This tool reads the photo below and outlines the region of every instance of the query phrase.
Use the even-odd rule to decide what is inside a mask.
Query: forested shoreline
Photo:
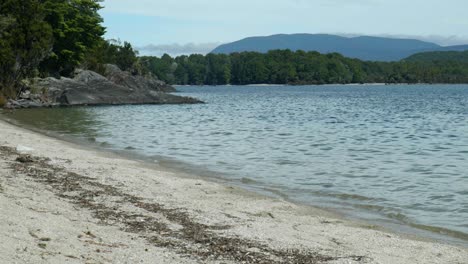
[[[284,84],[298,85],[305,84],[394,83],[468,83],[468,52],[441,52],[415,55],[399,62],[374,62],[348,58],[337,53],[323,54],[312,52],[281,50],[274,50],[267,53],[245,52],[240,53],[179,56],[174,58],[166,54],[160,58],[147,56],[138,57],[138,53],[130,43],[104,39],[105,29],[99,10],[103,8],[100,0],[1,0],[0,5],[0,106],[4,105],[8,99],[16,99],[25,88],[27,81],[33,78],[58,77],[72,77],[77,68],[96,72],[102,74],[106,64],[115,64],[121,69],[134,75],[155,76],[169,84],[180,85],[209,85]]]
[[[231,84],[236,85],[259,84],[289,84],[293,85],[310,84],[394,83],[468,83],[468,60],[464,59],[455,60],[450,58],[466,58],[467,52],[447,52],[449,59],[444,59],[444,52],[422,54],[397,62],[380,62],[362,61],[357,59],[347,58],[337,53],[323,54],[316,52],[311,52],[283,50],[274,50],[267,53],[248,52],[225,54],[192,55],[188,56],[184,55],[173,58],[166,54],[161,57],[141,57],[141,61],[145,68],[169,84],[184,85],[222,85]]]
[[[77,68],[86,69],[101,72],[107,63],[118,65],[122,70],[126,70],[136,74],[143,73],[138,63],[137,53],[129,43],[123,42],[104,40],[105,29],[102,24],[103,20],[98,11],[102,8],[100,0],[3,0],[0,3],[0,106],[4,105],[8,99],[15,99],[25,88],[28,79],[38,77],[71,77]]]

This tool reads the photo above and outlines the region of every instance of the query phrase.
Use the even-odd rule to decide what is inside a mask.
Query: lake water
[[[120,150],[126,149],[158,161],[163,165],[207,176],[214,175],[256,190],[283,196],[298,202],[335,209],[347,215],[406,228],[411,227],[428,230],[468,241],[468,86],[433,85],[395,86],[311,86],[289,87],[234,86],[216,87],[178,87],[182,94],[199,98],[207,103],[202,105],[164,105],[125,106],[47,109],[17,111],[12,117],[37,127],[88,140],[104,147]]]

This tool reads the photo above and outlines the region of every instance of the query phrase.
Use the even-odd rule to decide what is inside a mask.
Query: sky
[[[166,53],[173,55],[196,53],[207,53],[219,45],[252,36],[264,36],[276,34],[309,33],[324,33],[348,36],[364,35],[415,38],[435,42],[442,45],[468,44],[468,0],[263,0],[104,0],[104,9],[100,11],[104,19],[104,24],[107,28],[106,38],[131,42],[144,55],[159,55]]]

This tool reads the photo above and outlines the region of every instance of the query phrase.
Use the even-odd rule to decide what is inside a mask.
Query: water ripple
[[[293,199],[308,203],[324,202],[359,214],[364,210],[392,219],[430,230],[443,230],[463,237],[462,233],[468,234],[468,165],[468,86],[352,86],[256,87],[181,87],[183,94],[196,97],[208,103],[204,105],[174,106],[129,106],[18,111],[13,115],[18,119],[36,126],[93,140],[105,147],[128,148],[141,154],[174,158],[193,170],[190,164],[216,171],[228,178],[237,179],[248,185],[260,185],[266,190],[279,190]]]

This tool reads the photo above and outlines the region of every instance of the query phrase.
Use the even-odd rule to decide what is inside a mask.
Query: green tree
[[[417,55],[415,60],[405,60],[398,62],[372,62],[355,59],[347,58],[338,53],[326,54],[321,54],[317,52],[311,52],[283,50],[273,50],[265,54],[254,52],[233,53],[228,55],[222,54],[194,55],[172,58],[166,54],[162,58],[150,57],[145,57],[146,65],[150,65],[149,71],[169,82],[175,84],[210,85],[237,84],[237,85],[267,83],[272,84],[324,84],[371,83],[375,82],[384,83],[418,83],[422,82],[429,83],[468,83],[468,61],[462,58],[447,60],[441,59],[441,54],[427,54],[422,57]],[[448,53],[449,58],[454,58],[455,53]]]
[[[133,49],[132,45],[128,42],[124,42],[124,44],[117,49],[116,62],[117,66],[118,66],[123,70],[131,70],[134,68],[135,64],[138,60],[137,56],[138,52],[137,51]]]
[[[5,33],[7,28],[14,22],[13,20],[10,16],[3,14],[4,15],[0,15],[0,37]]]
[[[104,73],[104,64],[113,64],[117,65],[120,69],[125,71],[129,71],[133,73],[141,73],[145,72],[144,67],[139,61],[138,57],[138,53],[132,46],[129,42],[124,42],[122,45],[120,41],[112,40],[101,40],[100,43],[93,48],[88,51],[85,59],[81,66],[84,68],[90,69],[102,74]]]
[[[98,12],[102,7],[100,4],[101,0],[43,0],[46,13],[45,20],[53,29],[54,44],[50,56],[41,64],[41,68],[44,72],[56,75],[69,75],[85,58],[86,54],[97,46],[102,43],[102,37],[105,33],[105,29],[101,24],[103,20]]]
[[[189,84],[189,80],[188,67],[188,56],[184,55],[180,56],[175,59],[175,63],[177,64],[177,67],[174,73],[175,83],[182,85],[186,85]]]
[[[205,56],[198,54],[193,54],[189,56],[188,61],[188,66],[189,84],[194,85],[203,85],[207,83],[205,83],[207,70]]]
[[[212,85],[224,85],[229,83],[231,77],[230,73],[231,69],[230,61],[228,56],[224,54],[214,55],[216,54],[208,54],[206,57],[206,69],[205,84]]]
[[[33,76],[38,65],[48,54],[52,44],[51,33],[51,28],[44,20],[45,14],[44,9],[39,0],[24,0],[20,1],[14,0],[5,0],[0,3],[0,26],[2,30],[0,34],[0,89],[10,97],[15,97],[14,93],[19,89],[20,80],[27,77]]]

